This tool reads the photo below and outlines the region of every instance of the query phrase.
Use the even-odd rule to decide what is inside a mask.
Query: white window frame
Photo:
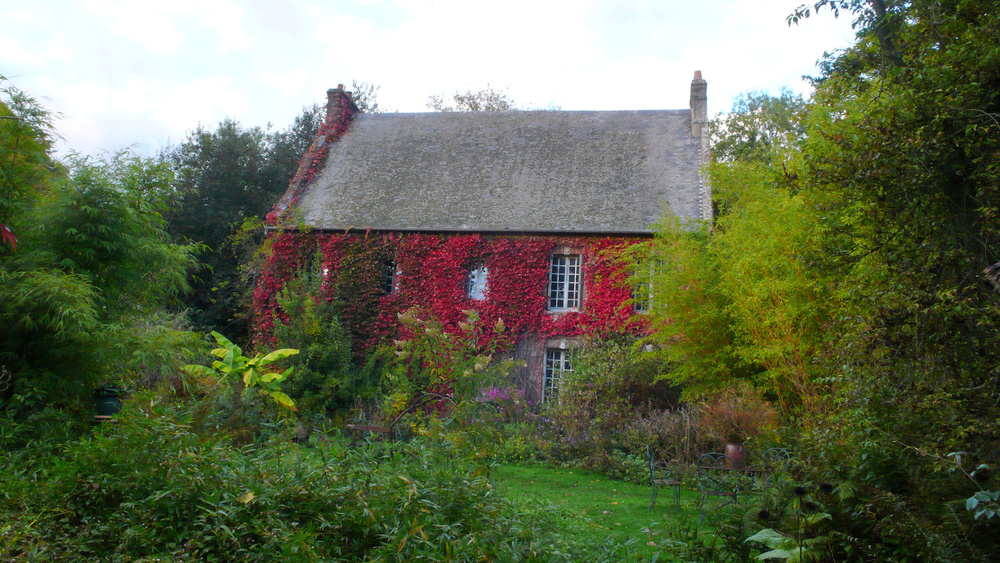
[[[641,274],[645,277],[633,285],[631,297],[632,299],[633,311],[638,314],[646,314],[652,311],[654,307],[654,283],[655,277],[661,273],[663,264],[662,260],[656,260],[649,263],[645,272],[638,272],[642,265],[636,264],[637,274]]]
[[[578,254],[553,254],[550,258],[550,265],[548,277],[547,295],[548,311],[576,311],[580,309],[582,301],[583,279],[582,256]]]
[[[470,299],[480,301],[485,300],[487,288],[489,271],[487,266],[481,262],[473,265],[469,268],[466,283],[466,296]]]
[[[553,400],[558,400],[560,386],[565,374],[574,372],[570,359],[570,351],[566,349],[554,348],[546,348],[545,353],[545,359],[543,372],[542,399],[543,403]]]

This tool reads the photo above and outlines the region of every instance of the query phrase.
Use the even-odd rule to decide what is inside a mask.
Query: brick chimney
[[[344,84],[338,84],[337,88],[327,89],[328,102],[326,108],[326,120],[328,124],[332,123],[336,117],[342,115],[345,110],[349,111],[352,116],[360,111],[354,102],[352,92],[344,90]]]
[[[694,77],[691,84],[690,102],[692,136],[698,138],[702,137],[703,133],[707,134],[708,119],[707,108],[707,81],[703,79],[701,71],[694,71]]]

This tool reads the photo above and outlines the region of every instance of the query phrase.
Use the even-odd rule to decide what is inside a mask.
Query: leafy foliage
[[[513,99],[504,91],[498,90],[487,85],[485,88],[476,91],[468,90],[463,93],[457,91],[453,94],[451,103],[447,102],[442,95],[432,95],[428,97],[427,107],[435,111],[448,112],[456,111],[463,112],[505,112],[519,109]]]
[[[712,125],[712,150],[714,158],[721,161],[745,161],[775,164],[774,159],[785,150],[798,146],[804,137],[805,129],[803,121],[806,108],[806,100],[785,87],[776,97],[763,92],[750,92],[739,95],[735,100],[731,112],[716,119]]]
[[[52,115],[32,97],[10,84],[4,76],[0,75],[0,195],[0,225],[5,225],[15,233],[19,232],[19,220],[34,203],[37,189],[48,180],[55,165],[49,154],[55,133],[52,123]],[[0,243],[0,254],[8,251]]]
[[[1000,256],[1000,225],[997,221],[1000,144],[1000,55],[992,39],[1000,29],[995,2],[895,2],[859,1],[821,2],[797,10],[792,22],[823,8],[852,14],[858,34],[857,45],[826,58],[810,103],[747,103],[726,121],[740,127],[718,127],[720,155],[709,171],[719,213],[711,231],[665,221],[652,254],[665,265],[654,279],[653,335],[673,367],[668,376],[686,385],[691,398],[713,391],[735,377],[752,383],[801,425],[800,454],[813,479],[844,483],[845,496],[827,510],[836,559],[959,560],[970,556],[996,558],[996,549],[986,539],[996,532],[995,522],[976,516],[970,498],[990,496],[998,488],[995,474],[957,471],[947,452],[968,452],[963,464],[995,466],[1000,336],[1000,295],[980,274]],[[778,132],[779,142],[764,142],[768,131]]]
[[[195,247],[173,244],[164,230],[163,212],[173,193],[173,177],[164,165],[123,152],[98,158],[71,156],[66,168],[50,163],[46,112],[26,95],[10,90],[17,119],[0,121],[4,174],[11,195],[19,194],[8,209],[13,214],[20,244],[16,251],[0,248],[0,285],[0,365],[14,377],[0,392],[7,415],[24,416],[48,402],[82,407],[89,398],[92,385],[105,379],[122,380],[135,376],[139,357],[151,358],[155,345],[134,340],[136,334],[166,321],[156,315],[187,290],[185,271],[195,264]],[[160,347],[160,359],[168,362],[180,356]]]
[[[350,334],[342,328],[337,312],[341,304],[322,299],[318,283],[320,275],[303,275],[290,281],[275,299],[283,314],[274,327],[275,342],[279,347],[299,349],[301,353],[289,361],[296,370],[296,375],[286,383],[285,390],[295,401],[301,412],[321,412],[348,407],[357,399],[372,400],[378,382],[364,381],[360,376],[362,370],[354,366]]]
[[[268,367],[271,363],[299,353],[296,349],[279,349],[265,354],[260,352],[251,358],[244,356],[241,348],[219,333],[213,331],[212,335],[220,346],[210,352],[219,360],[212,361],[211,368],[198,365],[189,365],[184,368],[191,375],[209,376],[216,373],[222,380],[236,375],[241,379],[246,389],[260,388],[261,392],[269,395],[277,404],[292,410],[297,410],[291,398],[281,390],[280,383],[289,377],[294,368],[289,368],[282,372],[274,371]]]
[[[190,433],[186,416],[144,396],[142,409],[127,410],[118,422],[53,454],[33,457],[3,453],[0,481],[0,560],[99,558],[110,561],[129,561],[158,557],[204,560],[365,561],[570,560],[559,552],[544,531],[554,529],[556,524],[541,511],[529,512],[495,494],[484,465],[466,460],[456,446],[431,440],[348,448],[338,440],[319,441],[314,448],[300,452],[277,446],[242,449]]]
[[[460,405],[472,400],[480,388],[502,382],[517,362],[507,358],[494,358],[494,354],[503,346],[505,327],[502,319],[498,319],[491,332],[494,336],[483,345],[479,315],[473,310],[466,310],[466,320],[459,325],[460,333],[448,333],[440,322],[414,307],[398,316],[405,335],[395,343],[395,349],[386,374],[391,391],[387,401],[390,412],[396,414],[415,406],[424,396],[431,394],[449,398],[452,402]]]

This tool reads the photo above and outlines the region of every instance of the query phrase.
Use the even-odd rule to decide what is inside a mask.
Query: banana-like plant
[[[300,353],[297,349],[279,349],[266,354],[259,353],[252,358],[244,356],[241,348],[233,343],[220,333],[213,331],[212,335],[221,347],[212,350],[211,354],[220,359],[213,361],[211,367],[199,365],[188,365],[183,369],[191,375],[216,376],[223,380],[235,374],[241,377],[247,389],[257,387],[263,393],[269,394],[276,403],[293,411],[297,411],[293,401],[288,395],[281,391],[280,382],[286,380],[294,368],[289,368],[282,372],[268,371],[267,366],[272,362]]]

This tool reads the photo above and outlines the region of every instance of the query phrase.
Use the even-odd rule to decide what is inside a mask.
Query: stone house
[[[698,71],[692,81],[689,109],[634,111],[517,111],[497,113],[405,113],[361,114],[342,86],[328,91],[327,117],[290,186],[267,219],[273,248],[255,294],[258,339],[281,317],[274,307],[274,293],[305,267],[322,276],[323,296],[345,303],[341,316],[359,349],[397,334],[396,314],[415,305],[433,314],[448,327],[456,328],[469,308],[478,312],[487,337],[498,318],[504,321],[510,351],[526,363],[517,380],[529,399],[544,401],[555,396],[561,375],[572,368],[568,352],[586,335],[619,331],[642,333],[643,298],[634,299],[627,265],[617,258],[623,248],[652,238],[651,226],[667,208],[683,219],[711,219],[711,191],[699,172],[708,155],[706,82]]]

